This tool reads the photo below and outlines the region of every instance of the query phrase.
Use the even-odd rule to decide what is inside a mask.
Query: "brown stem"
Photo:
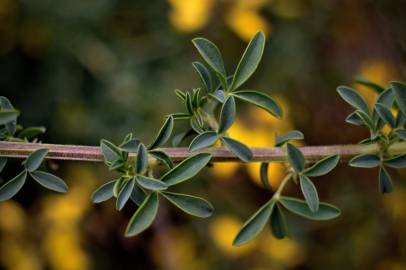
[[[99,147],[91,146],[64,145],[52,144],[26,143],[8,142],[0,141],[0,157],[25,158],[33,151],[37,149],[44,148],[49,149],[48,159],[87,161],[100,162],[105,161]],[[347,160],[354,156],[361,154],[375,153],[379,153],[379,147],[376,143],[369,145],[342,145],[320,146],[306,146],[300,148],[308,162],[314,162],[327,156],[337,154],[341,156],[341,160]],[[270,161],[275,161],[280,162],[286,160],[286,151],[282,148],[251,148],[253,153],[253,162]],[[239,162],[239,159],[223,146],[216,148],[209,148],[202,151],[213,154],[212,162]],[[191,155],[187,148],[162,148],[160,149],[170,156],[176,163]],[[392,155],[401,154],[406,153],[406,142],[394,143],[387,151]],[[134,154],[129,155],[134,157]]]

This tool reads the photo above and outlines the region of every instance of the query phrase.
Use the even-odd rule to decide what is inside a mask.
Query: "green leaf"
[[[11,199],[14,195],[16,195],[23,186],[25,182],[27,175],[27,173],[24,169],[24,171],[17,175],[16,177],[9,181],[0,188],[0,202],[3,201]]]
[[[147,229],[153,222],[155,218],[158,211],[159,202],[158,199],[158,195],[155,193],[150,193],[139,207],[130,220],[127,226],[125,234],[126,237],[131,237],[136,235]]]
[[[303,133],[297,130],[292,130],[280,136],[276,136],[275,145],[275,147],[280,147],[286,143],[292,140],[300,140],[304,139],[304,137]]]
[[[251,240],[261,232],[268,221],[271,215],[272,210],[274,206],[274,202],[269,202],[264,205],[247,221],[245,223],[235,238],[233,242],[233,246],[238,246],[246,243]]]
[[[224,103],[225,101],[225,94],[223,90],[218,90],[214,91],[215,92],[209,94],[209,96],[213,98],[219,102],[220,103]]]
[[[223,83],[223,87],[224,86],[228,85],[224,83],[226,80],[226,72],[224,66],[223,60],[220,52],[216,45],[210,41],[204,38],[196,38],[192,40],[192,41],[194,45],[197,49],[202,57],[205,61],[216,73],[219,77],[219,78]]]
[[[364,155],[360,155],[353,158],[349,161],[349,165],[353,167],[367,168],[371,168],[379,166],[380,162],[380,160],[379,156],[371,154],[366,154]]]
[[[144,174],[148,167],[148,155],[146,147],[141,143],[140,142],[139,147],[137,152],[136,165],[136,172],[139,174]]]
[[[25,169],[26,167],[27,171],[32,172],[38,169],[46,156],[48,153],[48,149],[38,149],[31,153],[26,160],[25,165]]]
[[[8,159],[4,157],[0,157],[0,173],[2,172],[6,164]]]
[[[218,139],[217,133],[213,131],[208,131],[206,132],[205,132],[196,136],[192,141],[189,147],[189,151],[193,152],[194,151],[205,148],[211,146],[216,143],[216,142]]]
[[[35,172],[30,172],[31,177],[40,184],[46,188],[57,192],[66,192],[68,191],[68,187],[64,181],[60,178],[52,174],[46,172],[40,171],[33,171]]]
[[[395,97],[395,99],[398,105],[400,110],[403,114],[404,115],[406,115],[406,85],[400,82],[393,81],[389,84],[391,84],[393,93]]]
[[[368,107],[363,97],[360,95],[353,89],[349,87],[345,86],[338,86],[337,90],[340,96],[349,104],[357,109],[358,109],[368,115],[369,113]]]
[[[143,202],[147,196],[145,192],[139,187],[136,185],[135,185],[131,194],[130,199],[138,206],[140,206]]]
[[[356,83],[360,84],[369,88],[373,90],[378,94],[384,91],[385,90],[384,87],[381,86],[375,83],[360,75],[359,75],[354,78],[354,79]]]
[[[111,164],[112,163],[121,158],[121,154],[117,146],[107,140],[103,139],[102,138],[100,146],[101,150],[101,151],[103,154],[106,162]]]
[[[364,123],[360,116],[355,112],[354,112],[347,116],[348,117],[344,120],[348,123],[353,125],[360,126],[364,125]]]
[[[122,209],[130,198],[133,189],[135,185],[135,179],[133,178],[125,183],[123,187],[120,191],[117,197],[116,205],[116,209],[119,211],[122,210]]]
[[[203,218],[209,217],[213,214],[214,210],[213,206],[207,201],[201,198],[184,194],[175,193],[169,192],[162,192],[161,194],[172,203],[179,208],[185,212],[191,215]]]
[[[306,176],[304,175],[300,175],[300,184],[302,192],[308,205],[310,210],[313,212],[317,212],[319,208],[319,200],[317,190],[315,186],[311,180]]]
[[[172,116],[169,116],[166,120],[158,133],[158,134],[154,141],[148,148],[149,149],[154,149],[161,146],[167,142],[172,133],[174,124],[174,120]]]
[[[119,178],[115,183],[113,189],[113,196],[117,198],[119,193],[123,187],[125,183],[125,179],[123,178]]]
[[[108,200],[113,197],[113,189],[116,182],[116,180],[115,180],[108,182],[99,187],[98,189],[94,191],[91,197],[92,202],[95,203],[100,203]]]
[[[165,152],[156,150],[152,150],[148,153],[158,160],[164,164],[170,169],[173,168],[174,165],[171,159]]]
[[[253,156],[253,154],[249,147],[238,141],[228,137],[223,136],[225,137],[221,137],[221,140],[227,148],[241,160],[245,162],[252,160]]]
[[[172,169],[162,176],[161,181],[166,183],[169,186],[175,185],[187,180],[191,178],[201,171],[208,163],[211,158],[211,154],[205,153],[198,153],[200,154],[193,155],[184,160]]]
[[[0,96],[0,105],[3,111],[4,110],[10,110],[15,111],[15,110],[11,103],[6,97],[2,96]],[[14,135],[16,131],[17,127],[17,123],[16,119],[14,120],[9,122],[5,124],[6,130],[12,135]]]
[[[236,115],[236,110],[235,101],[233,97],[229,96],[226,101],[223,105],[221,109],[220,117],[220,121],[218,131],[219,135],[227,131],[232,125],[235,119]]]
[[[288,159],[290,163],[297,173],[301,172],[304,168],[305,163],[305,159],[302,153],[298,148],[293,145],[289,143],[287,143],[287,151]]]
[[[192,64],[199,76],[199,77],[207,92],[207,93],[212,92],[214,86],[212,80],[211,75],[208,69],[201,63],[197,61],[195,62],[192,63]]]
[[[379,190],[382,194],[386,193],[390,193],[393,191],[393,187],[391,177],[383,166],[380,166],[379,173]]]
[[[391,108],[394,102],[394,97],[393,92],[391,88],[389,88],[384,91],[380,93],[376,101],[376,103],[379,103],[384,105],[389,108]]]
[[[398,129],[400,130],[396,130],[395,133],[401,140],[406,140],[406,129]],[[1,173],[1,169],[0,171]]]
[[[271,190],[272,190],[272,188],[270,184],[270,182],[268,178],[268,171],[269,163],[267,162],[262,162],[260,166],[260,177],[262,184],[266,189]]]
[[[357,111],[354,113],[356,113],[358,117],[362,120],[363,124],[366,126],[372,131],[374,130],[374,125],[373,121],[369,115],[361,111]]]
[[[313,220],[328,220],[333,219],[339,216],[341,212],[338,208],[330,204],[325,203],[321,202],[319,205],[319,210],[316,212],[312,212],[309,208],[307,204],[304,200],[296,199],[296,198],[281,196],[280,201],[284,207],[293,213],[306,218]]]
[[[136,153],[138,150],[140,143],[140,141],[136,139],[132,139],[127,142],[126,142],[119,147],[124,151],[131,153]]]
[[[235,71],[231,87],[231,90],[235,90],[239,87],[250,78],[257,68],[261,60],[263,53],[265,45],[265,36],[262,32],[258,32],[251,40],[248,45],[244,53],[241,58],[239,63]]]
[[[406,154],[403,154],[390,159],[384,160],[384,164],[392,168],[406,168]]]
[[[46,132],[46,128],[44,127],[31,127],[24,129],[18,133],[18,138],[30,140]]]
[[[282,239],[289,235],[285,216],[283,212],[278,203],[276,203],[273,208],[273,210],[270,218],[271,220],[271,227],[273,235],[278,239]]]
[[[1,110],[0,113],[0,125],[6,124],[10,122],[15,121],[16,119],[19,115],[20,114],[19,111],[15,110]]]
[[[396,126],[396,121],[394,117],[389,108],[387,108],[384,104],[376,103],[375,106],[376,111],[383,121],[389,125],[393,128]]]
[[[144,176],[136,176],[137,182],[140,186],[146,189],[156,191],[165,190],[169,187],[168,186],[166,183],[156,179]]]
[[[311,167],[306,170],[302,173],[309,177],[315,177],[324,175],[328,173],[336,167],[339,161],[340,157],[337,155],[332,155],[321,160],[316,163]]]
[[[263,93],[253,90],[240,90],[242,91],[237,91],[232,93],[232,95],[241,100],[248,102],[261,108],[268,112],[279,119],[281,119],[282,115],[282,110],[275,100],[269,96]]]

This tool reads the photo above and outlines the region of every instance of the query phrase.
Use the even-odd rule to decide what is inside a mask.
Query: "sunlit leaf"
[[[301,172],[304,168],[305,163],[305,159],[302,153],[298,148],[293,145],[289,143],[287,143],[287,151],[288,159],[290,163],[295,170],[297,172]]]
[[[221,137],[221,140],[227,148],[241,160],[245,162],[252,160],[253,156],[253,154],[249,147],[242,143],[238,141],[228,137],[223,136],[225,137]]]
[[[196,136],[192,141],[189,147],[189,151],[194,151],[205,148],[211,146],[216,143],[216,142],[218,139],[217,133],[213,131],[209,131],[205,132]]]
[[[265,45],[265,35],[261,32],[257,32],[254,36],[249,43],[244,53],[241,58],[239,63],[235,71],[231,87],[231,90],[234,90],[241,86],[244,82],[248,80],[257,68],[262,57]]]
[[[332,155],[321,160],[316,163],[311,167],[303,171],[304,174],[309,177],[315,177],[324,175],[328,173],[336,167],[339,161],[340,157],[337,155]]]
[[[23,186],[26,180],[27,174],[27,173],[24,169],[24,171],[17,175],[16,177],[9,181],[1,187],[0,188],[0,202],[3,201],[11,199],[14,195],[16,195]]]
[[[125,183],[123,187],[120,191],[117,197],[116,205],[116,209],[119,211],[122,210],[122,209],[130,198],[133,189],[135,184],[135,179],[131,179]]]
[[[49,152],[48,149],[38,149],[31,153],[26,160],[25,165],[25,169],[26,167],[27,171],[32,172],[38,169],[46,156],[48,153]]]
[[[164,123],[154,141],[148,148],[149,149],[154,149],[161,146],[166,143],[170,136],[171,136],[174,124],[174,120],[172,116],[169,116]]]
[[[309,219],[316,220],[328,220],[333,219],[339,216],[341,212],[338,208],[330,204],[325,203],[321,202],[319,204],[319,208],[317,212],[312,212],[309,208],[307,204],[304,200],[297,199],[295,198],[282,196],[279,200],[285,208],[294,213],[298,215]]]
[[[257,91],[251,90],[240,90],[242,91],[237,91],[232,93],[235,97],[241,100],[248,102],[257,106],[265,110],[274,116],[280,119],[282,116],[282,110],[275,100],[269,96],[263,93]]]
[[[68,191],[68,187],[64,181],[60,178],[52,174],[46,172],[38,171],[33,171],[35,172],[30,172],[31,177],[35,180],[40,184],[46,188],[57,192],[66,192]]]
[[[136,235],[147,229],[153,222],[155,218],[158,211],[159,202],[158,199],[158,195],[154,192],[148,195],[142,204],[141,204],[128,223],[125,235],[127,237],[131,237]]]
[[[302,192],[308,205],[310,210],[313,212],[317,212],[319,208],[319,200],[317,190],[315,186],[311,180],[306,176],[304,175],[300,175],[300,184]]]
[[[268,221],[270,217],[272,210],[274,206],[274,202],[269,202],[264,205],[247,221],[245,223],[235,238],[233,242],[233,246],[238,246],[246,243],[251,240],[259,234],[263,229],[265,225]]]
[[[210,217],[213,213],[214,209],[212,205],[207,201],[201,198],[189,195],[182,194],[169,192],[162,192],[161,194],[172,203],[179,208],[188,214],[203,218]]]
[[[211,155],[207,153],[198,153],[200,154],[193,155],[184,160],[172,169],[162,176],[161,181],[164,182],[169,186],[175,185],[191,178],[201,171],[208,163],[211,159]]]
[[[371,154],[367,154],[363,155],[360,155],[353,158],[349,161],[349,165],[353,167],[370,168],[376,167],[380,164],[380,160],[379,156]]]

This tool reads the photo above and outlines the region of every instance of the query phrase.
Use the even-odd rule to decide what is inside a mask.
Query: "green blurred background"
[[[376,97],[373,91],[352,84],[352,76],[359,74],[386,86],[391,79],[406,80],[406,2],[402,0],[161,0],[152,1],[132,0],[58,0],[0,0],[0,94],[8,97],[22,112],[19,122],[25,125],[45,125],[49,130],[40,139],[52,143],[98,145],[101,137],[117,142],[130,131],[147,143],[163,122],[163,115],[183,109],[172,91],[176,88],[189,90],[200,85],[190,63],[200,58],[189,40],[196,36],[203,36],[215,42],[221,49],[228,71],[232,71],[251,36],[259,30],[265,31],[268,39],[263,60],[258,71],[245,86],[266,92],[277,98],[283,106],[286,115],[282,122],[250,106],[238,104],[240,117],[230,134],[252,146],[271,146],[276,132],[283,132],[293,128],[303,130],[308,145],[355,143],[369,135],[364,130],[344,124],[344,119],[351,109],[336,95],[335,88],[341,84],[355,86],[372,103]],[[104,166],[89,163],[55,162],[50,165],[71,185],[68,195],[55,195],[29,182],[14,200],[0,204],[0,269],[32,270],[41,269],[80,270],[85,269],[335,269],[406,269],[406,172],[394,171],[395,193],[382,196],[377,192],[377,171],[353,169],[341,164],[333,174],[317,180],[321,199],[338,205],[344,213],[338,220],[316,223],[288,215],[292,238],[276,241],[267,229],[253,243],[237,248],[230,245],[241,224],[271,195],[258,184],[258,165],[218,164],[181,188],[207,198],[216,206],[216,214],[208,220],[193,219],[164,203],[152,228],[138,237],[126,239],[122,236],[127,222],[135,209],[130,204],[121,212],[115,212],[113,201],[93,207],[88,197],[97,186],[113,177]],[[269,175],[273,186],[277,186],[283,174],[281,165],[272,163]],[[8,179],[20,170],[17,162],[5,172],[0,181]],[[298,193],[293,187],[288,193]]]

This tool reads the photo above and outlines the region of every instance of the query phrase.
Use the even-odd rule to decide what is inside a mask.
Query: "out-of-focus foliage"
[[[46,125],[49,129],[43,140],[49,142],[96,144],[102,136],[117,142],[131,129],[144,139],[160,127],[162,115],[181,108],[173,96],[173,88],[185,89],[198,84],[198,78],[188,64],[198,58],[190,41],[194,36],[204,36],[218,44],[226,59],[237,59],[251,35],[259,30],[266,31],[269,39],[259,71],[249,82],[252,87],[281,97],[290,114],[284,119],[290,126],[282,126],[249,106],[240,108],[245,113],[243,122],[235,124],[249,128],[255,125],[257,133],[231,130],[236,138],[251,146],[272,145],[275,131],[279,134],[292,129],[301,129],[306,135],[306,144],[354,143],[369,135],[365,131],[345,124],[343,120],[350,111],[334,91],[338,84],[351,84],[353,75],[360,74],[377,83],[384,84],[395,77],[405,82],[406,24],[403,0],[353,1],[286,0],[256,1],[209,0],[203,1],[80,1],[0,0],[0,94],[12,98],[14,104],[23,112],[21,122],[31,125]],[[122,234],[134,209],[126,209],[118,216],[112,203],[90,209],[90,202],[79,198],[88,198],[92,190],[103,182],[108,172],[97,166],[76,169],[74,163],[54,163],[72,190],[67,195],[55,196],[34,186],[28,186],[12,201],[0,204],[0,224],[0,266],[6,269],[128,269],[136,267],[144,269],[327,269],[405,269],[406,248],[404,171],[393,171],[392,175],[397,184],[394,193],[380,197],[375,184],[367,178],[375,178],[377,173],[339,166],[334,178],[319,179],[320,193],[341,208],[343,212],[339,220],[321,224],[305,221],[289,216],[291,222],[297,223],[294,238],[277,241],[265,232],[251,246],[231,247],[232,237],[246,218],[267,198],[268,193],[252,182],[258,179],[257,171],[246,165],[222,164],[185,189],[195,189],[197,194],[205,194],[218,208],[212,219],[196,222],[169,207],[162,207],[157,224],[143,236],[133,239],[123,239]],[[269,177],[275,187],[280,180],[278,165],[274,165]],[[373,103],[376,94],[362,87]],[[49,209],[54,209],[54,204],[58,206],[51,221]],[[5,180],[19,171],[18,165],[12,170]]]

